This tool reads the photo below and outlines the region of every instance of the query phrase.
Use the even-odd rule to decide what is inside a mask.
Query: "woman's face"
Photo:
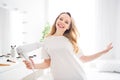
[[[69,30],[70,25],[71,21],[71,17],[67,14],[61,14],[57,20],[56,23],[56,29],[64,32],[67,30]]]

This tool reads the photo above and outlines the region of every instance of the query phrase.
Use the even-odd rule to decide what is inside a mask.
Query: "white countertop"
[[[9,66],[0,66],[0,80],[35,80],[33,79],[36,75],[36,77],[43,75],[43,70],[36,70],[36,71],[34,74],[32,70],[26,68],[25,65],[22,61],[21,59],[20,61],[20,59],[15,62],[17,63],[6,62],[6,61],[5,57],[4,59],[0,59],[0,63],[9,64],[11,65]]]

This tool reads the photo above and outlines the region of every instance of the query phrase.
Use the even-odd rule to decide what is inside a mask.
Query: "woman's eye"
[[[64,19],[60,18],[61,21]]]
[[[69,22],[65,21],[66,24],[69,24],[67,23]]]

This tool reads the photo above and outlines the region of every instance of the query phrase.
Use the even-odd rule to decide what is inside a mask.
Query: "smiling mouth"
[[[59,29],[60,28],[64,28],[64,26],[60,24],[58,24]]]

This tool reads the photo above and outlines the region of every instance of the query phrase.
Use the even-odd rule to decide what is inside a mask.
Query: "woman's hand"
[[[31,69],[33,68],[35,64],[34,63],[32,59],[29,60],[31,61],[26,60],[22,61],[25,63],[26,67],[26,68]]]
[[[105,53],[109,52],[113,47],[111,42],[109,45],[108,43],[108,45],[104,51],[104,53]]]

